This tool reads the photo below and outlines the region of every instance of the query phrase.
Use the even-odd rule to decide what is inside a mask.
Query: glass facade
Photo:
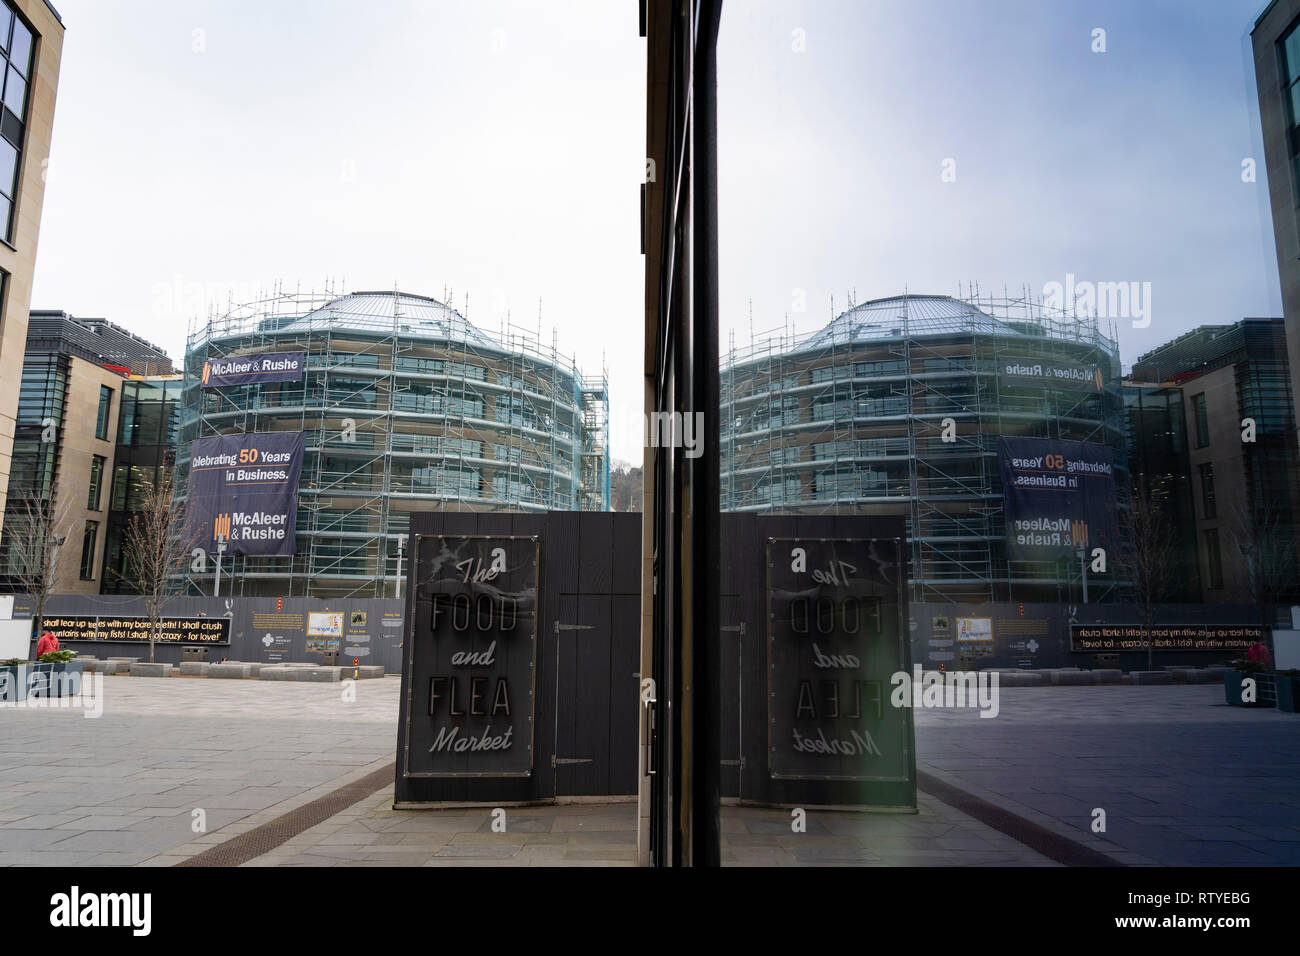
[[[14,214],[21,171],[30,82],[33,74],[35,38],[31,30],[9,2],[0,3],[0,68],[3,72],[3,91],[0,95],[0,226],[6,241],[12,240]]]

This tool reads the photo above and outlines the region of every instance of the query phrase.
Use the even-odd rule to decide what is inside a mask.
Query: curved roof
[[[396,325],[400,334],[444,340],[458,341],[477,346],[501,348],[500,343],[473,325],[454,309],[433,298],[400,292],[355,292],[334,299],[317,308],[278,327],[279,331],[306,330],[319,327],[323,322],[364,331],[391,333]]]
[[[998,319],[967,302],[946,296],[908,295],[869,301],[844,312],[822,329],[796,344],[798,349],[871,341],[905,334],[912,336],[959,332],[1006,335],[1025,335],[1023,329]]]

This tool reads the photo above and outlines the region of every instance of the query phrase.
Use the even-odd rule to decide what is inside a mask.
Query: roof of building
[[[963,332],[1015,335],[1024,334],[1013,326],[997,319],[969,303],[946,296],[928,296],[904,296],[872,300],[854,307],[843,313],[822,329],[798,344],[800,348],[812,348],[856,342],[872,341],[905,334],[923,335]]]
[[[732,353],[728,361],[747,361],[772,352],[801,353],[861,343],[950,335],[992,335],[1012,338],[1065,340],[1113,351],[1115,344],[1100,332],[1094,318],[1064,314],[1035,301],[1020,299],[966,301],[945,295],[908,295],[871,300],[852,307],[815,332],[786,338],[779,336]]]
[[[500,343],[480,330],[454,309],[435,299],[414,294],[389,292],[355,292],[338,297],[313,310],[278,327],[282,331],[316,328],[324,321],[354,329],[390,333],[396,329],[400,334],[463,342],[475,346],[501,348]]]
[[[108,363],[125,366],[148,363],[160,368],[171,368],[170,358],[164,350],[138,335],[103,318],[88,318],[74,317],[61,310],[32,310],[29,314],[26,347],[27,352],[57,352],[71,354],[99,364]]]

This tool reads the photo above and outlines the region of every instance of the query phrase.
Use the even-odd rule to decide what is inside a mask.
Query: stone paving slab
[[[89,720],[79,708],[0,710],[0,865],[134,865],[168,854],[185,857],[200,838],[226,839],[260,812],[284,813],[297,800],[304,802],[333,789],[370,764],[392,761],[400,681],[373,680],[358,685],[355,703],[344,702],[338,684],[262,683],[249,680],[142,680],[110,675],[103,679],[103,715]],[[207,833],[194,833],[195,809],[203,809]]]
[[[569,804],[506,808],[506,832],[493,832],[491,807],[408,810],[392,810],[392,787],[388,788],[294,837],[281,846],[249,862],[245,866],[358,865],[381,862],[394,866],[436,866],[468,863],[513,866],[636,865],[636,805],[630,802]],[[922,793],[917,814],[809,810],[806,833],[792,833],[790,810],[728,805],[722,808],[722,856],[724,865],[748,866],[849,865],[1054,865],[1048,859]]]
[[[1221,685],[1181,684],[1162,686],[1121,686],[1017,688],[1002,695],[999,716],[982,720],[974,710],[924,709],[916,713],[918,768],[1064,836],[1128,863],[1171,865],[1300,865],[1300,717],[1274,710],[1227,707]],[[1092,833],[1093,809],[1106,810],[1106,833]]]

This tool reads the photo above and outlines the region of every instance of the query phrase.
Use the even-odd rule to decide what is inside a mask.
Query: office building
[[[27,324],[27,351],[22,370],[5,525],[0,535],[0,580],[20,591],[24,549],[21,541],[32,538],[32,526],[47,528],[64,541],[54,566],[54,593],[98,593],[119,583],[107,580],[103,556],[115,492],[111,486],[119,471],[118,444],[123,395],[132,386],[131,374],[170,372],[170,361],[162,349],[102,318],[77,318],[60,311],[32,311]]]
[[[0,517],[7,511],[4,499],[10,479],[19,395],[26,349],[28,317],[60,65],[64,28],[56,9],[44,0],[0,0],[0,69],[3,73],[3,89],[0,93]]]
[[[1181,412],[1186,424],[1186,473],[1190,480],[1198,571],[1202,601],[1218,603],[1300,602],[1300,564],[1296,560],[1300,495],[1295,417],[1286,331],[1282,318],[1247,318],[1233,325],[1202,326],[1140,357],[1131,370],[1133,383],[1163,384],[1181,394]]]

